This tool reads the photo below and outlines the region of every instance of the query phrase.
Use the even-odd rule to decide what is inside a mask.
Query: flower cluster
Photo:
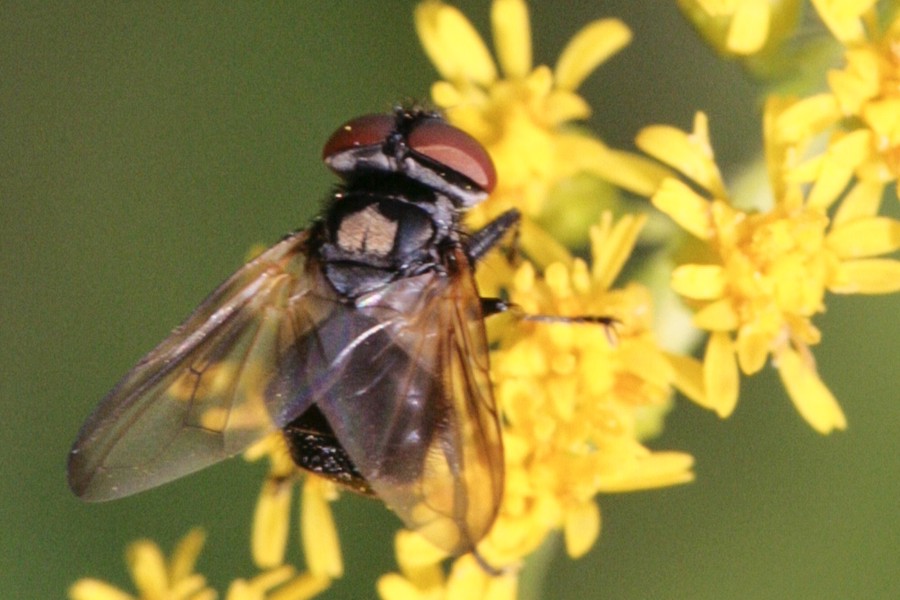
[[[692,481],[692,457],[681,452],[649,450],[639,441],[657,428],[671,398],[675,370],[657,343],[652,329],[653,313],[649,290],[637,283],[618,290],[610,287],[632,249],[644,219],[627,216],[615,223],[609,213],[591,229],[592,265],[577,257],[551,263],[540,276],[529,261],[506,274],[500,265],[486,264],[481,280],[486,288],[501,284],[520,308],[531,315],[616,315],[615,334],[595,324],[523,322],[500,333],[492,364],[497,400],[504,417],[506,484],[501,509],[493,528],[477,550],[488,564],[514,567],[496,582],[468,556],[457,559],[447,575],[439,569],[443,554],[422,551],[410,532],[398,534],[397,555],[401,571],[382,577],[378,592],[386,599],[454,597],[452,590],[471,590],[474,595],[465,597],[514,598],[517,566],[560,529],[569,555],[578,558],[591,548],[600,532],[601,519],[596,494],[657,488]]]
[[[803,3],[799,0],[678,0],[678,4],[685,16],[696,26],[698,31],[713,47],[726,56],[745,57],[763,53],[768,54],[780,49],[782,44],[792,36],[799,20]]]
[[[651,194],[666,172],[643,157],[610,148],[599,139],[569,125],[591,115],[590,105],[575,91],[590,73],[629,42],[632,34],[625,24],[614,18],[595,21],[580,29],[562,52],[553,69],[545,65],[533,66],[528,11],[523,1],[493,1],[491,17],[499,67],[494,62],[484,41],[463,14],[453,7],[439,2],[422,2],[415,11],[416,28],[424,49],[443,79],[432,86],[432,98],[454,124],[475,136],[490,153],[498,172],[498,187],[489,199],[469,212],[469,223],[476,228],[503,211],[514,207],[531,219],[548,222],[563,214],[553,202],[554,190],[577,175],[588,174],[638,194]],[[583,225],[596,219],[604,207],[603,198],[594,197],[591,202],[567,202],[567,222]],[[523,247],[530,252],[544,243],[530,240],[530,222],[522,228]]]
[[[134,596],[100,580],[88,578],[81,579],[70,587],[69,596],[71,600],[214,600],[219,596],[215,590],[207,586],[204,576],[194,572],[195,564],[205,542],[205,535],[202,530],[196,529],[190,532],[180,541],[167,561],[158,545],[148,540],[139,540],[132,543],[126,552],[127,564],[139,596]],[[292,600],[312,597],[324,589],[323,583],[308,575],[296,575],[293,568],[287,564],[261,572],[251,579],[235,579],[228,588],[225,600]]]
[[[488,256],[478,268],[480,294],[508,298],[520,314],[494,317],[488,324],[494,393],[501,418],[505,466],[503,498],[495,524],[473,553],[451,559],[413,531],[396,534],[397,572],[382,575],[376,587],[383,600],[466,598],[514,599],[522,566],[560,533],[567,553],[578,558],[593,546],[602,528],[598,494],[666,487],[691,481],[693,458],[684,452],[652,450],[646,441],[660,431],[676,390],[726,418],[738,403],[741,376],[753,376],[771,362],[800,415],[819,433],[847,428],[847,417],[817,371],[811,348],[822,338],[812,319],[824,311],[828,294],[874,294],[900,291],[900,222],[884,215],[882,204],[900,173],[900,22],[893,2],[846,0],[810,1],[842,62],[820,78],[824,86],[804,96],[767,95],[761,120],[766,174],[755,188],[733,192],[716,161],[707,116],[698,112],[691,132],[662,124],[643,128],[635,142],[644,155],[613,149],[575,123],[590,116],[590,104],[575,90],[595,69],[628,44],[632,32],[618,19],[600,19],[577,31],[553,67],[532,64],[529,13],[524,0],[493,0],[491,18],[495,56],[461,11],[438,0],[425,0],[414,11],[421,44],[442,78],[432,88],[432,98],[452,123],[477,137],[495,160],[499,184],[491,197],[467,215],[473,229],[513,206],[524,214],[519,239],[524,256]],[[271,464],[255,514],[252,551],[260,576],[232,583],[226,599],[299,600],[317,595],[344,571],[330,504],[338,494],[334,485],[310,476],[301,479],[280,437],[273,435],[248,451],[248,459],[267,458]],[[726,56],[774,60],[791,45],[806,7],[802,0],[680,0],[678,5],[706,40]],[[644,198],[668,219],[674,243],[665,248],[678,263],[668,281],[694,328],[664,349],[659,342],[659,322],[671,319],[672,306],[658,304],[660,290],[633,277],[644,265],[631,266],[647,215],[629,213],[618,200],[622,193]],[[192,572],[203,535],[192,531],[166,563],[156,545],[137,541],[128,552],[130,566],[141,600],[214,598],[201,576]],[[307,570],[299,575],[285,563],[293,489],[302,481],[301,528]],[[96,580],[83,579],[70,588],[72,600],[112,600],[132,597]],[[592,179],[590,197],[572,183],[585,175]],[[693,342],[707,335],[700,359],[689,356]],[[611,317],[613,325],[598,325],[590,316]],[[644,251],[645,262],[660,256]]]
[[[687,396],[727,417],[737,404],[739,372],[749,376],[760,371],[770,356],[794,405],[811,426],[823,433],[847,427],[846,419],[838,403],[819,376],[810,348],[822,337],[811,318],[825,310],[825,292],[875,294],[900,291],[900,261],[886,257],[900,248],[900,222],[880,214],[886,184],[895,181],[900,99],[897,91],[899,19],[890,22],[881,35],[872,2],[813,2],[822,19],[840,42],[847,45],[845,67],[828,72],[829,91],[802,98],[768,97],[763,117],[764,149],[769,185],[753,198],[731,198],[715,162],[705,115],[697,115],[692,133],[665,126],[647,127],[636,138],[640,148],[682,174],[683,179],[667,178],[652,198],[653,204],[703,245],[703,262],[680,265],[672,275],[672,287],[694,307],[694,324],[710,333],[702,365],[680,358],[682,375],[691,374],[678,385]],[[755,210],[739,210],[737,206],[757,205]]]

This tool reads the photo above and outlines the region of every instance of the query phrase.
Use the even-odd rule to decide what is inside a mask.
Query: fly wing
[[[460,250],[455,258],[463,272],[450,276],[433,272],[399,281],[360,299],[352,314],[345,315],[341,327],[353,327],[351,342],[334,354],[328,382],[318,386],[295,386],[309,391],[357,469],[380,498],[410,527],[453,555],[472,550],[493,523],[502,494],[503,460],[498,417],[488,374],[488,352],[480,301],[465,257]]]
[[[316,321],[335,304],[310,292],[314,282],[307,272],[306,250],[307,232],[299,232],[290,236],[247,264],[212,293],[171,335],[145,357],[108,394],[85,423],[71,451],[68,466],[69,485],[78,496],[93,501],[114,499],[154,487],[205,467],[236,454],[277,427],[270,415],[279,411],[283,398],[272,398],[267,392],[273,381],[284,375],[286,350],[316,327]]]

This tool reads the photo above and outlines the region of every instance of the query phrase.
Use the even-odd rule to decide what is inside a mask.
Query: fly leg
[[[508,312],[520,320],[548,323],[592,324],[603,325],[611,344],[615,344],[615,325],[619,322],[614,317],[602,315],[577,315],[569,316],[526,313],[520,306],[500,298],[480,298],[483,317],[485,317],[504,312]]]
[[[482,228],[471,234],[466,245],[466,254],[473,264],[479,260],[500,241],[509,230],[517,226],[521,218],[520,212],[516,209],[510,209],[497,217]]]
[[[599,315],[584,315],[568,316],[525,313],[519,306],[501,298],[491,298],[481,297],[481,303],[482,315],[486,317],[503,312],[509,312],[521,320],[551,323],[579,323],[598,324],[604,327],[610,340],[614,341],[614,327],[617,321],[614,317]],[[517,226],[521,218],[519,211],[515,209],[509,209],[470,236],[466,249],[466,253],[473,264],[480,259],[497,244],[509,230]]]

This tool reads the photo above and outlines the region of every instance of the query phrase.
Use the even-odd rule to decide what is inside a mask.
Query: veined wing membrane
[[[299,232],[283,240],[240,269],[207,298],[172,334],[138,363],[105,398],[84,425],[69,456],[69,483],[74,492],[86,500],[109,500],[151,488],[200,469],[238,453],[276,427],[270,415],[272,399],[266,397],[267,385],[278,376],[284,348],[316,325],[297,316],[286,318],[288,309],[309,292],[304,272],[306,232]]]
[[[314,400],[330,424],[351,460],[374,491],[410,527],[453,555],[471,550],[493,522],[502,494],[502,450],[498,418],[488,375],[488,351],[479,298],[468,271],[451,277],[432,272],[393,283],[357,303],[356,318],[367,319],[365,336],[336,361],[330,386],[319,389]],[[469,264],[460,251],[457,261],[462,266]]]

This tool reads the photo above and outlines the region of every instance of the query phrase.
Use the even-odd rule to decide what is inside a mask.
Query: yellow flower
[[[256,460],[264,456],[270,461],[269,475],[263,483],[254,518],[251,547],[255,564],[261,568],[271,568],[283,564],[290,523],[290,509],[294,486],[301,474],[289,454],[284,438],[279,432],[265,438],[246,451],[245,456],[248,460]],[[330,508],[330,502],[338,498],[335,485],[311,474],[302,478],[303,488],[300,507],[301,539],[310,574],[315,579],[323,582],[326,588],[328,582],[343,575],[343,565],[336,528]]]
[[[811,0],[811,3],[824,23],[838,40],[848,46],[865,41],[865,25],[862,19],[875,8],[877,0]],[[874,14],[869,14],[868,17],[874,17]]]
[[[148,540],[139,540],[132,543],[128,548],[126,555],[128,567],[139,595],[134,596],[107,583],[93,578],[84,578],[75,582],[69,589],[70,600],[215,600],[216,592],[206,586],[205,578],[201,575],[193,572],[196,562],[205,540],[205,533],[199,529],[193,529],[179,542],[168,561],[156,544]]]
[[[827,73],[829,90],[803,99],[780,117],[779,127],[787,137],[799,141],[824,132],[830,135],[826,152],[815,157],[803,166],[804,181],[817,181],[818,193],[831,199],[840,193],[852,177],[883,185],[896,180],[900,174],[900,50],[900,14],[882,30],[874,0],[815,0],[812,4],[835,37],[844,47],[844,65]]]
[[[820,341],[820,332],[812,323],[813,316],[824,311],[825,291],[840,293],[881,293],[900,290],[900,261],[874,257],[893,252],[900,246],[900,222],[879,216],[881,187],[861,180],[849,191],[833,219],[826,213],[838,195],[832,191],[820,194],[819,183],[806,192],[793,163],[801,152],[794,135],[781,129],[785,113],[797,109],[790,101],[770,100],[765,111],[766,156],[774,199],[770,208],[758,212],[739,210],[729,197],[713,157],[705,115],[698,114],[691,134],[666,126],[648,127],[638,135],[638,147],[681,172],[695,187],[675,178],[664,181],[652,199],[653,204],[706,246],[707,260],[680,266],[673,272],[672,287],[694,307],[694,324],[710,333],[701,369],[688,359],[677,358],[679,386],[686,395],[724,416],[730,415],[738,399],[738,370],[750,376],[761,369],[770,355],[793,403],[809,424],[822,434],[847,427],[840,406],[818,375],[810,348]]]
[[[653,452],[640,443],[644,419],[653,419],[668,408],[675,374],[670,361],[658,346],[652,332],[652,309],[649,292],[637,283],[618,290],[611,287],[632,249],[645,219],[627,216],[615,223],[607,212],[599,225],[591,227],[592,266],[577,258],[551,264],[541,278],[529,261],[506,273],[500,261],[487,263],[480,274],[482,287],[505,286],[513,302],[529,315],[612,315],[617,319],[613,333],[594,323],[550,323],[521,321],[514,327],[497,323],[498,349],[492,353],[492,371],[498,404],[502,413],[506,482],[500,513],[489,535],[477,547],[486,563],[502,567],[519,564],[552,534],[561,529],[568,554],[576,558],[590,550],[602,527],[595,495],[673,485],[693,480],[691,456],[677,452]],[[396,540],[400,573],[387,574],[379,581],[379,592],[384,599],[464,597],[469,598],[514,598],[517,575],[514,567],[493,578],[470,555],[457,559],[446,576],[437,565],[444,555],[431,549],[417,535],[403,531]]]
[[[206,586],[205,577],[193,572],[198,557],[205,541],[205,533],[199,529],[194,529],[181,540],[167,562],[159,546],[148,540],[139,540],[129,545],[126,555],[128,564],[138,595],[134,596],[100,580],[89,578],[79,579],[69,589],[69,600],[215,600],[218,596],[216,591]],[[296,576],[291,566],[281,566],[261,573],[250,579],[236,579],[230,585],[225,600],[308,600],[323,591],[328,585],[328,581],[311,573]]]
[[[248,450],[245,455],[250,460],[268,457],[270,464],[270,472],[262,487],[254,518],[251,548],[254,560],[262,572],[249,579],[235,579],[228,588],[226,600],[307,600],[327,589],[333,579],[342,576],[343,567],[335,528],[329,505],[336,495],[333,485],[313,476],[304,478],[301,511],[303,549],[308,560],[309,572],[296,574],[293,567],[283,564],[290,520],[289,515],[293,488],[300,475],[288,453],[283,438],[276,434],[265,438]],[[86,578],[75,582],[69,592],[71,600],[214,600],[218,593],[206,586],[203,576],[192,573],[206,535],[196,528],[181,541],[167,563],[157,545],[147,540],[134,541],[127,553],[129,567],[139,595],[133,596],[99,580]]]
[[[630,254],[645,219],[627,216],[615,223],[607,212],[599,225],[591,227],[592,263],[590,267],[581,259],[551,264],[540,278],[527,261],[514,272],[509,290],[510,299],[530,315],[613,315],[617,321],[612,332],[594,324],[520,322],[515,328],[505,327],[499,350],[492,356],[497,398],[505,419],[504,436],[508,482],[500,518],[483,549],[486,557],[509,562],[534,550],[552,529],[562,526],[569,555],[580,556],[590,548],[599,532],[599,515],[593,498],[597,493],[625,491],[671,485],[691,480],[691,457],[680,453],[652,453],[640,444],[641,420],[647,412],[667,411],[674,374],[652,332],[653,309],[648,290],[636,283],[616,290],[611,286]],[[504,536],[504,528],[516,533],[516,540]]]
[[[251,579],[239,579],[232,581],[224,600],[307,600],[320,594],[328,587],[330,580],[319,577],[311,573],[295,575],[292,567],[285,565],[259,574]]]
[[[683,13],[711,45],[724,55],[739,56],[753,55],[778,46],[793,33],[796,28],[802,6],[800,0],[678,0],[678,4]]]
[[[74,600],[128,600],[136,598],[143,600],[215,600],[216,592],[206,586],[206,580],[202,575],[193,572],[206,535],[199,529],[194,529],[183,538],[172,553],[172,557],[167,562],[159,546],[148,540],[138,540],[129,546],[126,555],[131,578],[139,594],[134,596],[98,579],[87,578],[76,581],[69,589],[69,599]]]
[[[632,34],[621,21],[614,19],[597,20],[582,28],[563,50],[554,69],[544,66],[532,67],[529,14],[523,0],[495,0],[492,5],[491,21],[501,77],[485,43],[465,16],[455,8],[436,0],[427,0],[416,7],[415,22],[422,45],[443,79],[432,86],[432,100],[446,111],[449,120],[477,138],[488,150],[497,166],[498,186],[490,199],[469,213],[470,224],[476,228],[507,208],[516,207],[529,219],[543,219],[548,226],[557,219],[544,215],[553,188],[584,172],[605,181],[645,195],[654,188],[665,172],[639,156],[609,148],[600,141],[572,128],[569,123],[589,117],[590,106],[575,90],[592,71],[629,42]],[[576,203],[567,207],[574,232],[560,232],[573,238],[584,234],[585,224],[595,221],[604,204],[597,199],[590,203]],[[535,246],[527,229],[522,231],[525,249]],[[597,188],[610,199],[615,192],[609,186]]]

